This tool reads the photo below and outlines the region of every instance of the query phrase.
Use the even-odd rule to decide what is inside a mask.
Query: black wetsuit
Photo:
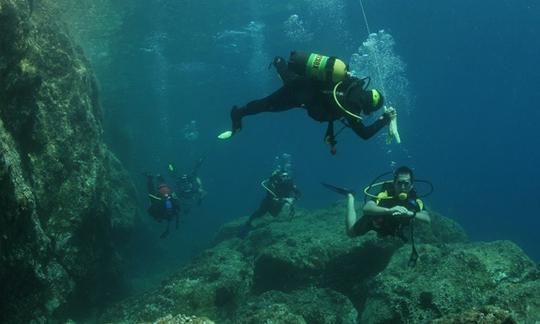
[[[333,85],[299,76],[287,68],[284,58],[276,58],[273,63],[284,83],[282,87],[273,93],[266,97],[261,99],[252,101],[242,107],[237,107],[237,113],[240,118],[245,116],[257,114],[263,112],[280,112],[296,108],[302,108],[306,109],[309,116],[313,119],[320,122],[329,122],[329,129],[326,136],[333,135],[329,133],[334,121],[342,119],[357,135],[364,139],[369,139],[374,135],[382,128],[389,123],[390,119],[385,115],[382,116],[369,126],[365,126],[361,121],[343,112],[336,103],[333,97]],[[357,104],[349,102],[343,94],[339,94],[338,99],[342,104],[358,114],[361,110],[365,110]],[[346,79],[340,87],[338,91],[344,91],[354,82],[360,82],[359,79],[350,77]],[[333,134],[333,127],[331,131]]]
[[[405,240],[406,240],[403,232],[403,228],[411,223],[411,217],[396,217],[392,215],[365,215],[353,225],[352,232],[352,236],[359,236],[364,234],[371,230],[375,230],[380,236],[397,236]],[[389,208],[397,206],[402,206],[411,211],[418,212],[422,211],[423,207],[421,200],[417,199],[416,194],[414,191],[409,192],[407,200],[400,200],[394,192],[391,186],[387,186],[386,189],[381,192],[384,196],[395,197],[391,199],[374,199],[378,206]]]
[[[278,177],[274,176],[267,180],[267,187],[274,193],[267,192],[266,196],[261,202],[258,209],[251,215],[248,221],[250,225],[253,220],[261,217],[268,213],[275,217],[279,214],[286,203],[285,198],[291,198],[296,199],[300,197],[300,192],[294,184],[292,180],[282,182]]]

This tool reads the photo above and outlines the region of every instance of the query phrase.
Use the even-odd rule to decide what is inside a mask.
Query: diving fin
[[[328,189],[342,195],[346,195],[350,194],[354,195],[355,193],[355,191],[351,189],[347,188],[339,187],[322,182],[321,183],[322,185]]]
[[[228,139],[232,137],[234,133],[232,131],[228,130],[228,131],[223,132],[217,136],[218,138],[219,139],[224,140]]]

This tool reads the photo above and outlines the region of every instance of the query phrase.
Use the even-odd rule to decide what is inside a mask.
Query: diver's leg
[[[371,230],[375,229],[373,225],[374,219],[372,216],[364,215],[361,218],[356,221],[351,230],[353,236],[360,236],[365,234]]]
[[[272,200],[267,197],[265,197],[261,202],[261,203],[256,211],[252,213],[247,223],[250,227],[251,225],[254,220],[263,216],[268,212],[270,211],[271,205],[271,201]]]
[[[283,208],[285,204],[282,201],[278,200],[271,200],[269,204],[268,211],[273,217],[277,217],[279,215]]]
[[[296,107],[300,107],[303,103],[299,99],[298,93],[296,93],[302,89],[292,84],[282,87],[270,95],[264,98],[252,101],[242,107],[233,106],[230,114],[232,122],[232,128],[233,132],[239,131],[242,127],[242,118],[246,116],[258,114],[264,112],[282,112]]]
[[[161,234],[160,238],[162,238],[162,239],[168,236],[169,232],[170,221],[170,217],[167,221],[167,223],[166,230]]]

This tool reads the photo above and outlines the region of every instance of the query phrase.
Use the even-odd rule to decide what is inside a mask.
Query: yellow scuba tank
[[[341,60],[335,57],[330,57],[319,54],[313,53],[308,54],[296,51],[291,52],[288,65],[289,69],[300,75],[316,80],[335,84],[346,79],[348,71],[346,64]]]

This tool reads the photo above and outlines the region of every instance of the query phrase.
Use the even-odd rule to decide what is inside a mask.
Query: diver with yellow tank
[[[384,103],[384,97],[378,89],[368,89],[369,83],[369,78],[360,79],[351,75],[343,61],[335,57],[329,57],[314,53],[308,54],[292,51],[288,63],[283,57],[276,57],[272,63],[283,82],[283,86],[265,98],[252,101],[241,107],[234,106],[231,110],[232,129],[219,135],[219,139],[227,139],[241,131],[243,117],[264,112],[280,112],[296,108],[304,108],[312,119],[321,122],[329,122],[324,139],[331,147],[332,154],[336,153],[335,146],[337,142],[334,130],[334,121],[341,121],[345,127],[351,128],[357,135],[364,139],[369,139],[385,126],[395,120],[396,114],[394,108],[385,108],[385,112],[372,124],[367,126],[362,123],[362,115],[369,115],[383,107]]]

